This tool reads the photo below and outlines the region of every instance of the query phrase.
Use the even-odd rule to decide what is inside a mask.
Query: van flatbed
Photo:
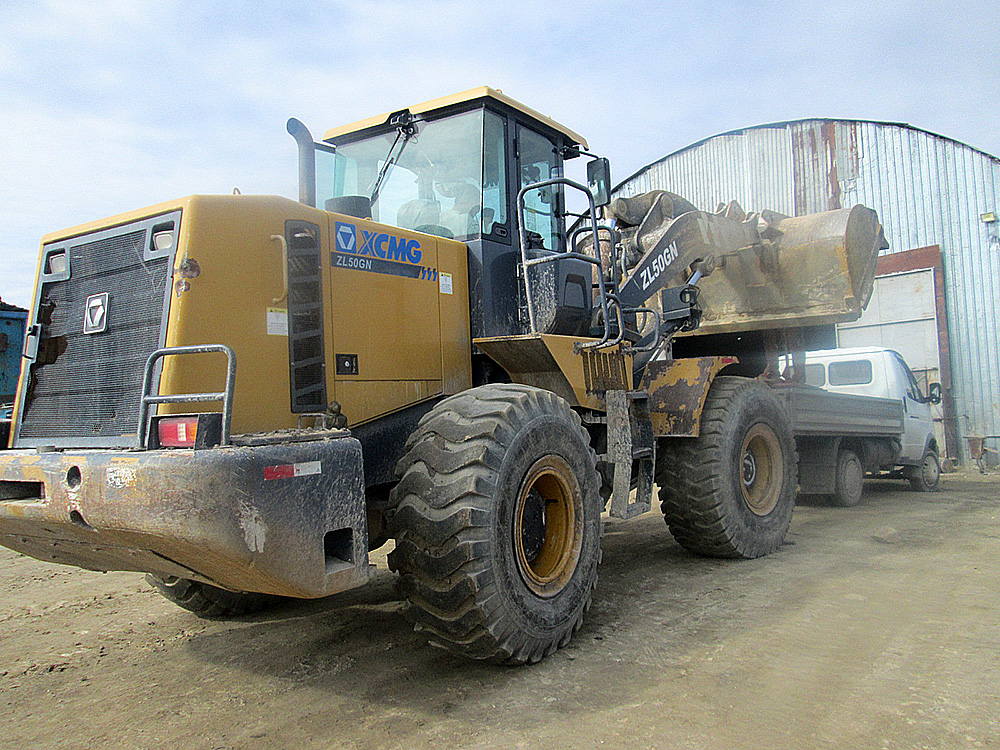
[[[904,430],[902,401],[898,400],[829,392],[817,387],[798,383],[781,383],[773,386],[773,392],[785,402],[791,416],[793,433],[797,437],[840,436],[873,437],[899,437]]]

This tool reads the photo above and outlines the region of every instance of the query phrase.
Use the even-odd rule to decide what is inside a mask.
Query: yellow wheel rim
[[[527,472],[521,485],[514,514],[513,537],[518,567],[523,580],[532,592],[543,598],[553,597],[564,589],[573,575],[580,556],[583,526],[581,490],[575,476],[567,462],[559,456],[549,455],[537,460]]]
[[[782,452],[776,435],[770,427],[764,424],[756,424],[745,434],[740,453],[740,483],[743,499],[748,508],[757,515],[766,516],[776,507],[783,485]]]

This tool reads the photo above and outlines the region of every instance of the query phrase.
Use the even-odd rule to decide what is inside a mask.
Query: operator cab
[[[322,142],[315,143],[297,120],[288,123],[300,146],[300,200],[311,205],[397,227],[462,241],[469,246],[470,309],[473,337],[513,335],[527,332],[522,285],[518,277],[519,250],[516,202],[520,187],[563,175],[563,159],[577,156],[587,143],[578,134],[492,88],[482,87],[326,131]],[[566,259],[544,267],[548,284],[555,284],[554,302],[544,321],[545,331],[578,336],[589,331],[592,293],[590,269],[578,261]],[[528,247],[537,254],[566,252],[563,185],[556,184],[525,193],[524,221]]]
[[[373,221],[467,241],[481,237],[509,244],[515,233],[513,203],[521,186],[561,174],[564,155],[576,155],[576,146],[587,146],[583,138],[561,125],[489,87],[482,87],[327,131],[322,140],[334,149],[317,149],[317,205],[334,211],[343,196],[370,196]],[[562,190],[550,189],[529,197],[527,216],[528,230],[537,233],[546,250],[561,250],[565,240],[560,219]]]

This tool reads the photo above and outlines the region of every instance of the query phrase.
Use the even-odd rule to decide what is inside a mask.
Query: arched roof
[[[715,139],[728,136],[739,135],[755,130],[786,128],[807,123],[842,123],[865,124],[896,128],[916,132],[960,146],[986,157],[1000,164],[1000,158],[974,146],[947,136],[903,122],[850,118],[809,117],[796,119],[770,122],[721,132],[694,142],[672,152],[642,167],[618,183],[615,190],[654,166],[682,153],[696,148]]]

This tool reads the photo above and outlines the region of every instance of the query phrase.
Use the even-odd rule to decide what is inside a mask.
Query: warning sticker
[[[287,309],[283,308],[267,308],[267,335],[277,335],[288,336]]]
[[[291,464],[279,465],[265,467],[264,472],[264,480],[271,480],[289,478],[300,476],[320,474],[322,472],[321,461],[312,461]]]
[[[453,293],[452,274],[442,272],[439,276],[439,283],[440,293],[452,295]]]

